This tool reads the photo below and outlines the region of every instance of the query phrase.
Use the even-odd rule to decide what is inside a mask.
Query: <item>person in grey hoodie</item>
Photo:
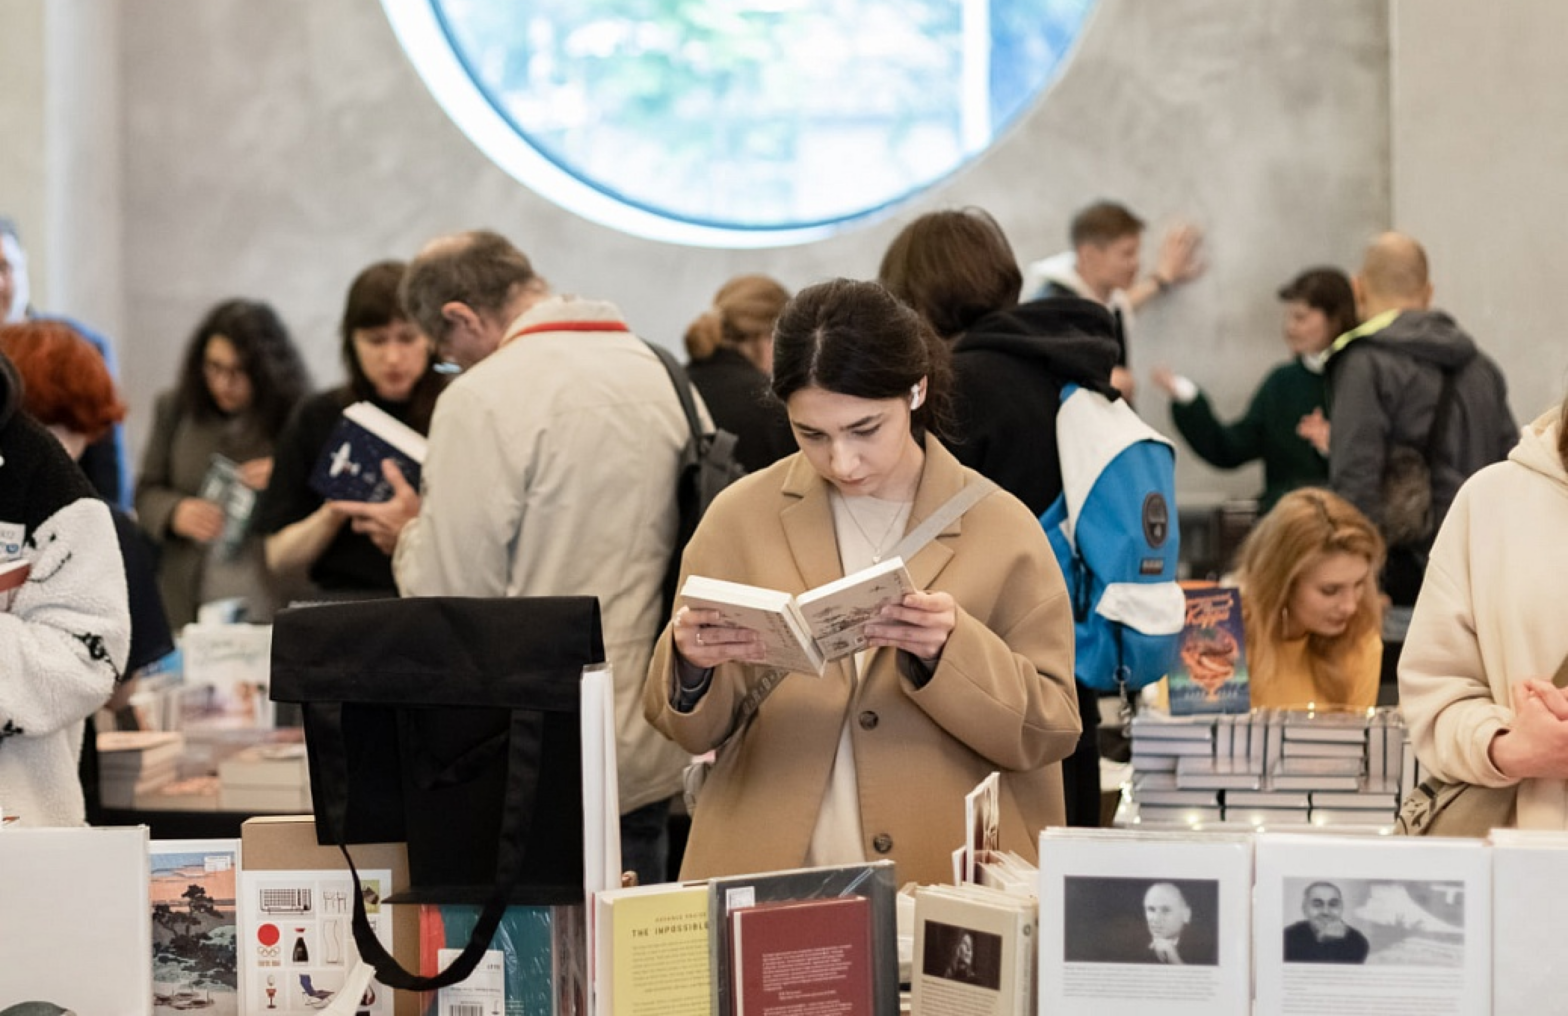
[[[1414,604],[1432,537],[1465,479],[1487,465],[1503,460],[1518,439],[1518,428],[1507,402],[1506,384],[1500,369],[1447,313],[1431,309],[1432,292],[1426,255],[1419,242],[1391,231],[1373,239],[1353,283],[1362,325],[1335,340],[1327,364],[1330,486],[1383,528],[1391,544],[1383,585],[1396,607]],[[1390,527],[1391,505],[1386,502],[1384,480],[1391,454],[1400,447],[1421,451],[1431,474],[1431,520],[1424,535],[1402,540]],[[1451,379],[1450,403],[1441,433],[1433,433],[1446,376]]]

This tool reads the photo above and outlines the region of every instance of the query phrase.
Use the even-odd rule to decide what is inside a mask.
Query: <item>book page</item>
[[[1264,834],[1258,838],[1255,931],[1258,1012],[1288,1014],[1324,1013],[1455,1014],[1486,1012],[1490,1003],[1490,899],[1491,861],[1481,841],[1469,840]]]
[[[721,625],[747,628],[757,632],[762,638],[765,652],[761,665],[777,667],[792,672],[821,674],[824,662],[806,632],[790,596],[780,591],[693,575],[687,578],[681,589],[680,600],[688,608],[718,611]]]
[[[796,599],[802,618],[825,659],[831,661],[850,655],[867,647],[861,630],[863,626],[878,617],[882,608],[889,604],[902,602],[904,595],[917,590],[901,558],[895,557],[799,595]]]

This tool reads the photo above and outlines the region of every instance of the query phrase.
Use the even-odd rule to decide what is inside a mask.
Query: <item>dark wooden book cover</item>
[[[765,903],[735,911],[730,915],[735,1009],[736,1016],[782,1016],[804,1012],[830,1012],[840,1016],[873,1016],[873,971],[870,900],[859,895],[783,903]]]

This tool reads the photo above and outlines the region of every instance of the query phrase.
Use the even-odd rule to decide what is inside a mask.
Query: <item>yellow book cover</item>
[[[711,1011],[708,892],[706,885],[654,886],[598,893],[601,990],[608,987],[608,998],[600,997],[600,1011],[611,1016],[707,1016]]]

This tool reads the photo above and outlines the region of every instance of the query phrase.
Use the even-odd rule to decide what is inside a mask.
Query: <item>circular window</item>
[[[483,151],[526,186],[594,221],[653,239],[712,246],[757,247],[809,241],[894,204],[939,181],[990,145],[1053,79],[1094,0],[382,0],[399,39],[442,107]]]

